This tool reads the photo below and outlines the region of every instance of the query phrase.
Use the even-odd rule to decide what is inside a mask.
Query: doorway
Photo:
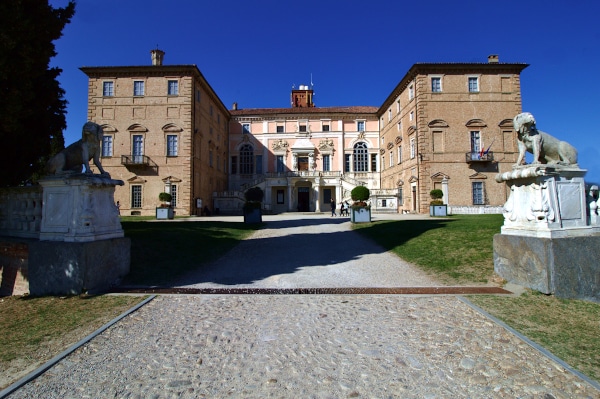
[[[309,187],[298,187],[298,211],[301,212],[307,212],[310,210],[309,207]]]

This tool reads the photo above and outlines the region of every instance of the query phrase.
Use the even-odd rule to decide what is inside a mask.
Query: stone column
[[[321,212],[320,207],[320,183],[319,179],[316,179],[315,184],[315,191],[314,189],[315,197],[315,212]]]
[[[288,181],[288,187],[287,185],[288,191],[288,211],[293,211],[293,205],[292,194],[293,192],[291,182]]]

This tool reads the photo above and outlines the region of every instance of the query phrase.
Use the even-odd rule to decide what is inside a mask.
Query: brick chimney
[[[497,54],[493,54],[488,56],[488,63],[499,63],[499,56]]]
[[[152,66],[160,66],[163,64],[163,60],[165,52],[161,50],[157,49],[151,51]]]

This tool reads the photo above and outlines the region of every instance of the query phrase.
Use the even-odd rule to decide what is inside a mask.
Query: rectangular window
[[[350,171],[351,158],[351,154],[344,154],[344,171],[346,172],[350,172],[351,170]]]
[[[409,98],[409,100],[412,100],[414,97],[414,86],[415,85],[411,84],[408,89],[409,90],[408,94]]]
[[[168,83],[168,95],[178,95],[178,81],[176,80],[169,80]]]
[[[144,81],[134,81],[134,96],[144,96]]]
[[[284,156],[282,155],[277,155],[276,158],[276,170],[278,173],[282,173],[285,171]]]
[[[442,91],[441,86],[441,78],[439,77],[432,77],[431,80],[431,91],[434,92],[440,92]]]
[[[402,146],[400,146],[397,148],[398,156],[398,164],[402,163]]]
[[[102,139],[102,156],[105,157],[111,157],[113,154],[113,137],[109,135],[105,135]]]
[[[399,205],[403,205],[403,189],[400,185],[400,187],[398,187],[397,198],[398,196],[398,203]]]
[[[178,154],[178,136],[176,135],[167,135],[167,156],[172,157],[177,156]]]
[[[284,125],[282,124],[278,124],[276,127],[276,132],[279,133],[284,133]]]
[[[388,111],[388,121],[391,121],[392,119],[392,111],[390,108]]]
[[[255,169],[257,174],[262,174],[263,172],[263,156],[261,155],[256,155],[256,167]]]
[[[401,132],[402,128],[401,122],[398,122],[397,124],[397,128],[398,132]]]
[[[231,159],[231,174],[237,174],[237,156],[232,156]]]
[[[249,124],[245,123],[247,124],[242,124],[243,132],[243,134],[249,134],[250,132],[250,124]]]
[[[176,207],[177,203],[177,185],[172,184],[170,188],[170,193],[172,197],[170,202],[172,207]]]
[[[328,124],[323,124],[322,129],[323,132],[329,132],[330,130],[330,125]]]
[[[383,155],[381,158],[382,160],[382,164],[381,162],[382,167],[381,167],[383,171],[385,168],[385,158]]]
[[[212,167],[213,167],[213,151],[211,150],[209,150],[209,166]]]
[[[393,152],[391,150],[389,154],[390,156],[390,167],[394,166]]]
[[[469,92],[479,92],[478,77],[468,77],[468,86]]]
[[[323,161],[323,171],[329,171],[331,170],[330,159],[330,155],[323,155],[322,159]]]
[[[484,191],[483,182],[472,182],[473,205],[484,205]]]
[[[306,132],[307,130],[307,126],[303,124],[301,125],[299,125],[299,132]]]
[[[471,153],[474,154],[479,154],[479,153],[481,149],[481,143],[480,132],[478,131],[471,131],[470,133],[471,147]]]
[[[380,200],[382,201],[381,204],[383,208],[387,207],[387,200],[385,199]]]
[[[413,159],[415,158],[416,154],[416,142],[414,137],[413,136],[410,140],[410,158]]]
[[[397,113],[400,113],[401,108],[401,104],[400,100],[397,100],[396,105],[397,103]]]
[[[284,204],[284,190],[282,190],[278,189],[276,193],[277,193],[277,204]]]
[[[364,132],[365,130],[365,122],[363,121],[357,121],[357,131],[360,132]]]
[[[377,154],[371,154],[371,172],[377,172]]]
[[[199,102],[200,102],[201,98],[201,94],[200,90],[196,90],[196,101]]]
[[[133,162],[137,164],[142,164],[143,162],[144,147],[143,140],[143,135],[133,135],[132,138],[132,152]]]
[[[142,186],[140,185],[132,185],[131,188],[131,208],[141,208],[142,206]]]
[[[411,121],[415,120],[414,119],[414,111],[411,111],[409,115],[410,122]]]
[[[114,82],[110,81],[108,82],[103,82],[103,96],[110,97],[114,96]]]

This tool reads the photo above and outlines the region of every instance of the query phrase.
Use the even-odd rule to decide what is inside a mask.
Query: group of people
[[[347,201],[343,201],[341,202],[340,203],[340,217],[343,216],[350,216],[350,205]],[[336,211],[336,203],[332,198],[330,202],[331,206],[331,216],[333,217],[337,216]]]

